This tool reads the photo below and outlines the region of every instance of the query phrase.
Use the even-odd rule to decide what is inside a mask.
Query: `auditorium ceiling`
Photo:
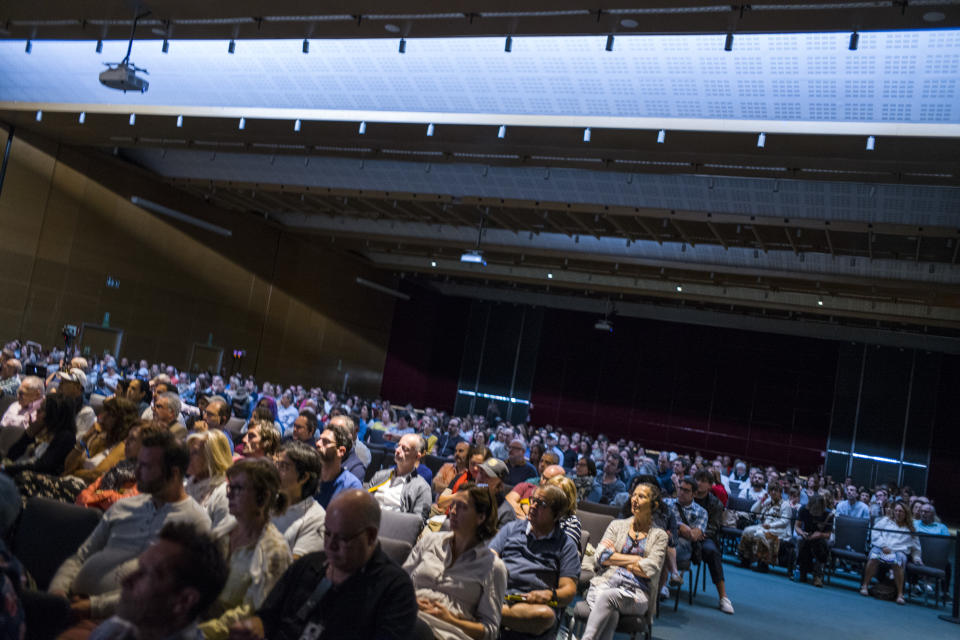
[[[572,1],[500,2],[386,2],[306,4],[284,0],[267,3],[141,2],[131,61],[149,70],[149,91],[125,94],[102,87],[95,76],[125,54],[135,3],[68,1],[0,5],[0,123],[67,145],[117,156],[177,190],[230,212],[239,224],[254,215],[381,267],[387,284],[399,274],[448,293],[517,301],[590,300],[609,312],[630,304],[850,327],[955,335],[960,319],[960,1],[826,3],[774,0],[761,4],[641,0],[595,4]],[[485,264],[460,261],[470,251],[479,251]]]

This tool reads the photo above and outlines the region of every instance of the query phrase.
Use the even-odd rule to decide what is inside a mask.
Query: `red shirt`
[[[718,484],[719,485],[712,485],[711,492],[720,500],[724,507],[726,507],[728,502],[728,495],[724,487]]]

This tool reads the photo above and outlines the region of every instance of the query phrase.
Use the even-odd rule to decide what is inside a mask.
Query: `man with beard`
[[[184,523],[171,522],[163,527],[156,542],[139,555],[137,569],[123,580],[120,601],[117,608],[117,614],[98,627],[89,640],[133,640],[151,638],[163,638],[171,640],[192,640],[198,637],[197,619],[216,599],[226,583],[228,567],[214,540],[209,536]]]
[[[457,477],[464,472],[467,471],[468,461],[473,450],[467,442],[461,441],[456,446],[454,453],[454,461],[446,463],[439,469],[432,482],[434,493],[439,494]]]
[[[352,473],[343,466],[343,462],[349,455],[352,449],[353,441],[352,435],[348,428],[340,423],[334,422],[326,426],[316,444],[321,458],[321,465],[320,482],[316,496],[317,501],[325,510],[333,497],[348,489],[358,489],[362,486],[360,480]]]
[[[750,500],[752,504],[763,498],[766,494],[765,484],[766,482],[763,471],[758,468],[752,468],[749,477],[750,484],[740,490],[739,497]]]
[[[91,628],[89,620],[101,620],[113,614],[119,600],[122,580],[136,569],[138,552],[148,546],[167,522],[184,522],[192,525],[202,532],[210,531],[210,519],[205,510],[184,491],[184,475],[190,459],[186,448],[164,429],[153,427],[144,430],[136,468],[137,488],[140,494],[118,501],[106,512],[98,525],[73,556],[62,564],[50,584],[49,592],[70,599],[74,616]]]

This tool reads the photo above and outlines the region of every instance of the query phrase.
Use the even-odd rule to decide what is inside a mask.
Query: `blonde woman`
[[[226,479],[226,472],[233,462],[229,441],[220,430],[209,430],[189,435],[187,439],[187,444],[190,456],[187,472],[186,492],[198,502],[208,513],[214,528],[220,525],[229,515]]]
[[[577,487],[574,481],[564,475],[560,476],[555,476],[548,480],[546,484],[551,484],[557,486],[562,489],[567,498],[567,507],[562,513],[560,519],[559,524],[564,533],[573,540],[578,549],[580,548],[582,529],[582,524],[579,518],[576,514],[577,504]]]

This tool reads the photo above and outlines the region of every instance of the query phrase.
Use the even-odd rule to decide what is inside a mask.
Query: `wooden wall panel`
[[[194,341],[205,345],[212,333],[213,344],[225,348],[224,367],[231,368],[233,348],[248,351],[240,371],[265,379],[340,389],[348,372],[351,392],[375,396],[379,391],[393,310],[393,299],[355,285],[357,275],[384,282],[384,276],[333,246],[317,247],[311,238],[289,233],[256,217],[225,212],[160,183],[150,175],[103,154],[81,152],[17,134],[0,203],[0,234],[4,239],[0,254],[0,338],[34,339],[46,345],[60,340],[60,328],[64,323],[101,322],[108,311],[111,325],[125,330],[122,355],[186,367]],[[130,195],[138,195],[233,230],[233,237],[225,238],[148,213],[130,203]],[[107,277],[119,280],[119,288],[106,287]]]

